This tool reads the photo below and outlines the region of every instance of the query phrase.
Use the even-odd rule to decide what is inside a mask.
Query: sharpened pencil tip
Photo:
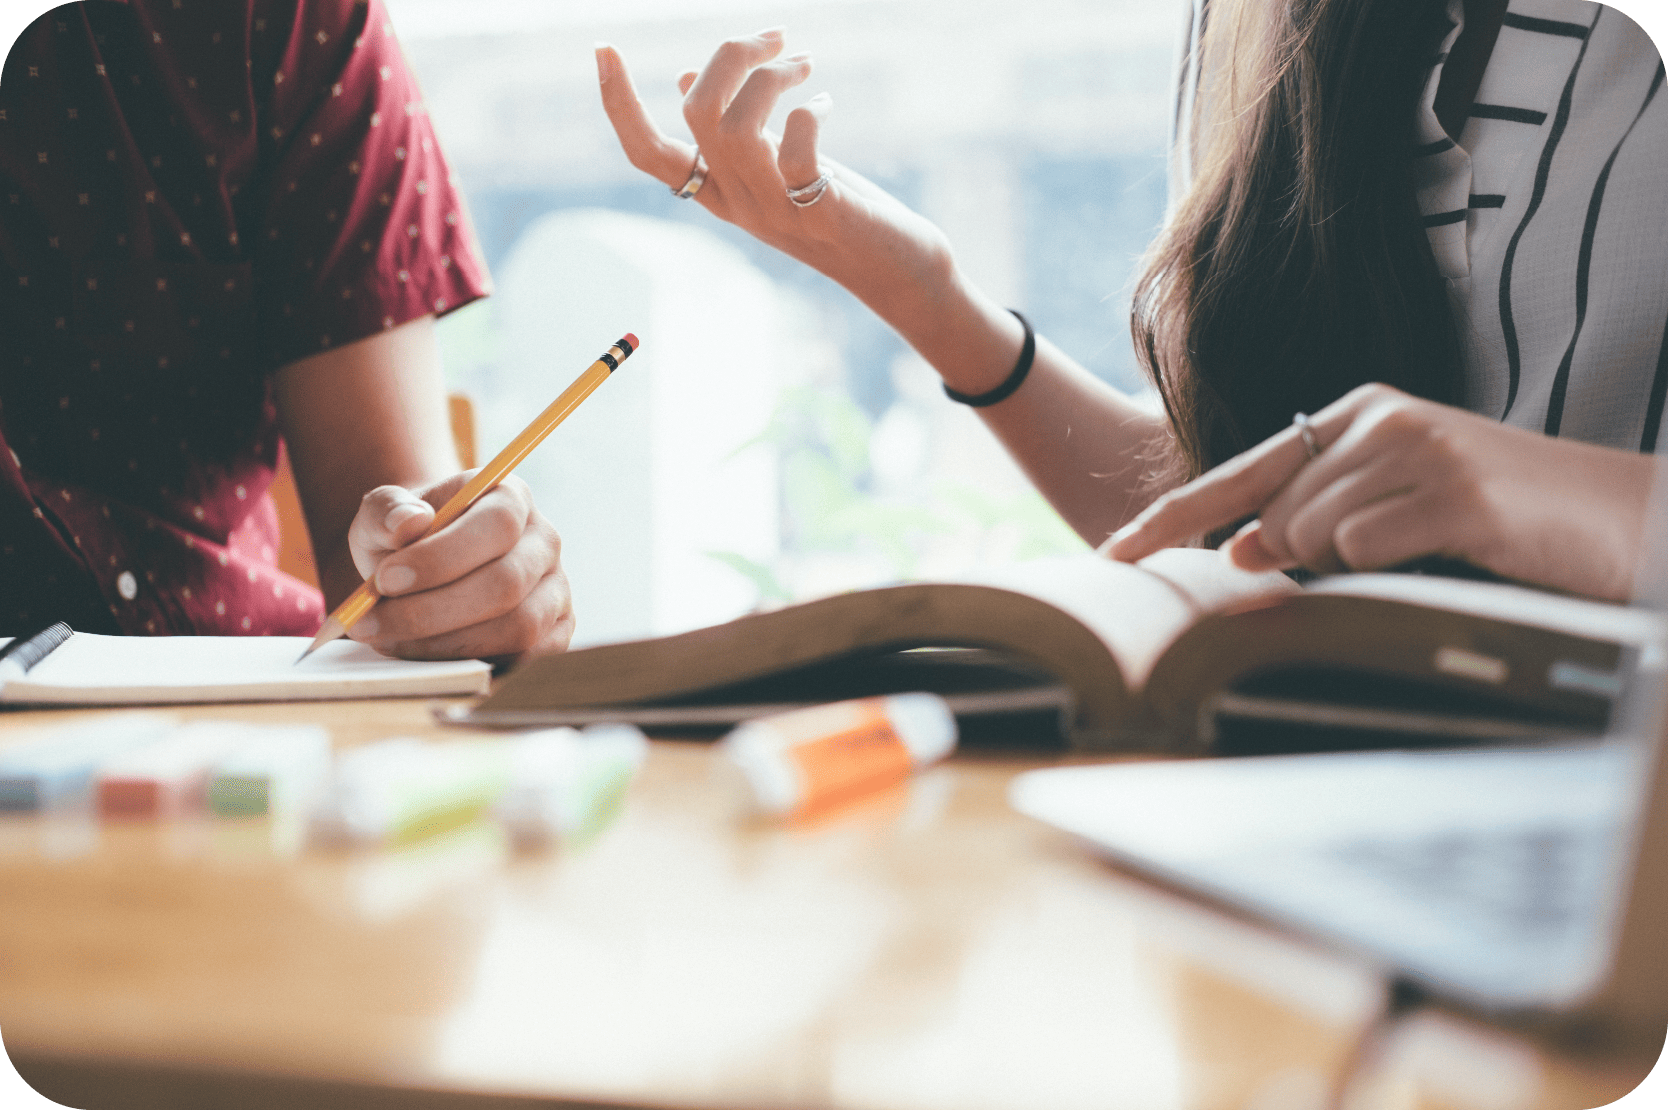
[[[297,665],[318,649],[328,643],[340,638],[346,634],[347,628],[335,615],[331,615],[326,620],[310,645],[296,661]]]

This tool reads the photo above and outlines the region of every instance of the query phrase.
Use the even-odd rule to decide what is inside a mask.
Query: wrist
[[[1004,380],[985,392],[973,395],[956,389],[946,382],[942,387],[949,400],[975,408],[986,408],[1001,403],[1020,389],[1028,376],[1034,361],[1036,350],[1036,337],[1028,319],[1016,310],[1009,309],[1010,314],[1018,320],[1023,330],[1022,346],[1016,362]]]
[[[1025,327],[1014,314],[967,281],[952,260],[947,260],[943,276],[899,286],[871,304],[937,372],[948,388],[967,395],[982,395],[1000,386],[1012,373],[1025,341]]]

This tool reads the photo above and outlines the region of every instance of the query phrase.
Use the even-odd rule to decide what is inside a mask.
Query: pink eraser
[[[634,352],[640,345],[637,336],[633,333],[627,332],[622,340],[628,345],[631,352]]]

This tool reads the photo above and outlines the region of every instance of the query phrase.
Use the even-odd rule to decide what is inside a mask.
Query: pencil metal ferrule
[[[617,370],[620,364],[633,353],[639,344],[635,334],[627,333],[604,353],[599,360],[609,368],[610,372]]]

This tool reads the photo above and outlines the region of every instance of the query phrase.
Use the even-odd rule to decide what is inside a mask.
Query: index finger
[[[1167,492],[1110,538],[1100,549],[1102,554],[1119,561],[1133,562],[1166,547],[1179,546],[1197,537],[1256,513],[1309,461],[1309,453],[1295,424],[1180,488]],[[1319,417],[1311,421],[1311,429],[1320,429]]]
[[[695,154],[692,145],[667,137],[653,121],[639,97],[622,58],[613,46],[601,43],[596,50],[601,97],[604,109],[630,163],[676,190],[688,178]]]

